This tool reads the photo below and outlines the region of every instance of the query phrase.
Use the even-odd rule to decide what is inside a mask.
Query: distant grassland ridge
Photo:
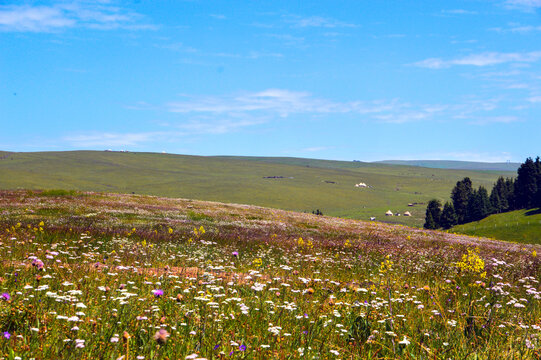
[[[367,220],[374,215],[376,220],[422,227],[425,213],[425,205],[432,197],[447,201],[450,191],[457,181],[467,176],[471,178],[474,184],[491,187],[499,176],[515,176],[516,172],[436,169],[388,164],[279,157],[241,157],[223,156],[211,157],[150,153],[87,151],[65,151],[67,152],[0,153],[0,189],[42,189],[50,191],[57,189],[122,193],[130,193],[205,200],[262,206],[310,213],[318,208],[326,215]],[[397,213],[411,212],[412,217],[388,217],[384,215],[387,210]],[[365,182],[369,188],[356,188],[355,184]]]

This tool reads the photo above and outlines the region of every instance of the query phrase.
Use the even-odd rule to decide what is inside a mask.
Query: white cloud
[[[541,103],[541,96],[533,96],[528,99],[528,101],[529,101],[533,103]]]
[[[475,11],[473,11],[462,9],[453,9],[449,10],[442,10],[442,14],[462,15],[472,15],[479,14]]]
[[[261,124],[265,122],[264,118],[255,119],[251,119],[239,117],[226,119],[202,119],[192,120],[187,123],[178,125],[177,127],[182,130],[184,135],[214,134],[223,134],[233,132],[246,127],[249,127]]]
[[[313,27],[328,28],[350,28],[357,27],[357,25],[340,21],[332,18],[317,16],[302,17],[298,16],[286,15],[288,16],[284,16],[285,21],[290,24],[294,27],[303,28]]]
[[[230,96],[186,97],[185,101],[177,101],[166,104],[166,109],[172,113],[195,114],[212,114],[216,116],[227,116],[232,117],[246,116],[287,117],[294,114],[311,114],[315,115],[345,113],[370,116],[384,122],[403,122],[427,118],[429,114],[440,111],[438,107],[428,106],[423,109],[414,110],[411,104],[399,102],[398,100],[389,100],[338,102],[312,96],[310,93],[279,89],[269,89],[258,92],[246,93]]]
[[[433,69],[437,69],[448,68],[452,66],[474,66],[481,67],[501,64],[506,63],[529,63],[538,61],[541,57],[541,51],[534,51],[536,52],[518,53],[484,52],[486,53],[473,54],[463,57],[454,59],[446,60],[439,58],[430,58],[414,63],[415,66]]]
[[[519,121],[519,118],[515,116],[494,116],[490,117],[479,117],[472,119],[471,124],[477,125],[481,125],[498,124],[496,123],[502,124],[506,124],[515,122]]]
[[[221,14],[210,14],[209,16],[213,18],[221,20],[225,20],[227,17],[225,15]]]
[[[301,148],[301,152],[318,152],[327,150],[331,149],[330,147],[322,146],[317,146],[313,147],[310,147],[302,149]]]
[[[68,28],[79,27],[84,27],[103,30],[115,29],[119,28],[135,30],[140,29],[151,29],[155,26],[139,23],[140,15],[124,9],[110,5],[106,2],[100,1],[96,2],[88,1],[73,1],[71,2],[60,2],[49,6],[39,5],[16,5],[0,6],[0,31],[25,32],[50,32]]]
[[[496,98],[488,99],[479,99],[471,98],[455,104],[414,104],[394,99],[389,100],[355,101],[340,102],[316,97],[309,93],[282,89],[268,89],[259,92],[243,93],[235,95],[194,97],[184,96],[184,100],[170,102],[165,105],[165,110],[172,113],[182,114],[186,116],[196,117],[197,121],[182,126],[183,130],[193,131],[200,128],[213,133],[222,133],[238,128],[251,126],[264,123],[279,118],[287,118],[294,115],[303,115],[304,119],[315,118],[336,114],[341,114],[356,117],[361,121],[371,121],[399,124],[423,121],[436,121],[463,120],[478,124],[495,123],[508,123],[519,120],[512,117],[490,115],[498,109],[501,99]]]
[[[155,140],[166,135],[165,133],[155,132],[129,133],[94,132],[94,133],[75,135],[67,136],[62,139],[74,146],[83,147],[88,147],[103,146],[107,147],[124,146],[134,146],[138,144]]]
[[[524,11],[532,12],[536,10],[537,8],[541,8],[541,0],[508,0],[504,1],[504,6],[511,9],[516,9]]]
[[[0,29],[15,31],[28,31],[32,32],[49,31],[56,29],[75,26],[76,21],[65,16],[61,9],[43,6],[32,7],[30,6],[12,6],[10,7],[0,7]]]
[[[172,102],[166,105],[170,112],[185,113],[197,112],[204,113],[236,113],[245,112],[268,111],[277,113],[284,117],[292,113],[302,113],[313,112],[317,113],[342,112],[348,112],[346,108],[340,109],[340,104],[335,103],[322,99],[313,98],[309,93],[277,89],[270,89],[259,92],[242,94],[235,96],[213,97],[206,97],[191,99],[180,102]]]
[[[531,26],[516,26],[509,29],[509,31],[513,32],[526,33],[532,32],[541,31],[541,26],[533,26],[529,25]]]
[[[304,37],[294,36],[290,34],[267,34],[268,37],[274,38],[279,40],[282,44],[290,46],[294,46],[298,47],[304,44],[305,40],[305,38]]]
[[[490,30],[501,33],[521,33],[523,34],[541,31],[541,26],[537,25],[523,25],[515,23],[511,23],[508,27],[498,27],[488,29]]]

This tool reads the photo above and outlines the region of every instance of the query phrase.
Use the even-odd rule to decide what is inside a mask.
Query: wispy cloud
[[[480,67],[489,66],[507,63],[528,63],[535,62],[541,59],[541,51],[534,51],[536,52],[516,53],[488,52],[473,54],[463,57],[454,59],[430,58],[414,63],[415,66],[433,69],[437,69],[448,68],[454,66],[475,66]]]
[[[199,113],[222,114],[263,113],[273,116],[286,117],[292,114],[320,114],[343,113],[370,114],[378,114],[408,108],[409,104],[401,103],[396,100],[384,101],[363,101],[337,102],[312,96],[309,92],[303,92],[280,89],[268,89],[263,91],[250,93],[242,93],[237,95],[227,96],[189,97],[183,101],[177,101],[166,104],[167,111],[178,113]]]
[[[60,2],[49,6],[41,5],[14,5],[0,6],[0,31],[21,32],[50,32],[57,31],[68,28],[83,27],[102,30],[119,29],[119,28],[132,30],[147,29],[153,29],[155,26],[139,22],[142,16],[134,12],[118,7],[112,5],[104,1],[73,1],[71,2]]]
[[[157,140],[166,135],[166,133],[160,132],[121,133],[101,132],[94,132],[90,133],[66,136],[62,139],[75,147],[96,147],[103,146],[107,147],[126,146],[135,146],[143,143]]]
[[[541,26],[533,26],[530,25],[526,26],[519,26],[511,27],[509,30],[509,31],[519,33],[527,33],[541,31]]]
[[[537,8],[541,8],[541,0],[507,0],[503,3],[505,7],[512,9],[516,9],[524,11],[532,12],[536,10]]]
[[[489,117],[481,117],[473,118],[470,122],[470,124],[477,125],[501,124],[504,124],[513,123],[521,120],[518,117],[514,116],[491,116],[493,117],[487,116]]]
[[[335,103],[322,99],[313,98],[309,93],[278,89],[270,89],[259,92],[253,93],[246,93],[234,96],[192,98],[185,101],[167,103],[168,110],[172,112],[183,113],[197,112],[206,113],[233,113],[263,111],[268,111],[277,113],[284,117],[292,113],[305,113],[310,112],[325,113],[341,111],[345,112],[349,111],[343,107],[340,111],[340,104]]]
[[[292,27],[303,28],[315,27],[324,28],[350,28],[357,27],[357,25],[337,20],[332,18],[319,16],[311,16],[305,17],[290,15],[284,15],[285,22],[289,23]]]
[[[300,46],[304,44],[305,38],[303,37],[298,36],[294,36],[290,34],[267,34],[266,36],[279,40],[282,44],[290,46],[296,46],[296,47]]]
[[[242,59],[254,60],[264,58],[282,58],[283,54],[274,52],[258,51],[250,51],[243,53],[219,52],[205,52],[199,49],[186,45],[181,42],[175,42],[177,43],[172,43],[160,45],[154,45],[159,48],[160,48],[188,54],[202,58],[216,57],[217,58]]]
[[[498,27],[492,28],[489,30],[494,31],[500,33],[513,33],[526,34],[541,31],[541,26],[537,25],[524,25],[515,23],[511,23],[506,27]]]
[[[221,20],[225,20],[227,17],[225,15],[221,14],[210,14],[209,16],[213,18]]]
[[[182,130],[182,135],[219,134],[225,134],[237,131],[247,127],[250,127],[267,122],[264,118],[247,118],[239,115],[226,119],[222,119],[204,118],[192,120],[187,123],[183,123],[176,126],[178,128]]]
[[[534,103],[541,103],[541,96],[533,96],[529,98],[528,101]]]
[[[461,9],[451,9],[449,10],[442,10],[441,13],[447,15],[473,15],[478,14],[478,12],[469,10]]]
[[[331,147],[323,146],[316,146],[314,147],[310,147],[304,148],[299,151],[303,152],[319,152],[331,149]]]
[[[279,118],[287,118],[294,115],[304,115],[308,118],[336,114],[340,114],[358,117],[361,121],[371,121],[400,124],[414,122],[446,119],[469,120],[488,123],[489,113],[498,108],[499,99],[490,99],[480,100],[470,99],[459,104],[414,104],[394,99],[388,100],[356,101],[340,102],[316,97],[309,93],[282,89],[268,89],[264,91],[225,96],[210,96],[196,97],[184,96],[184,100],[170,102],[165,105],[166,110],[173,113],[202,117],[196,127],[207,126],[205,127],[220,126],[213,123],[206,125],[211,119],[229,119],[226,125],[230,127],[238,121],[245,126],[251,126]],[[501,118],[491,120],[495,122],[511,121]]]

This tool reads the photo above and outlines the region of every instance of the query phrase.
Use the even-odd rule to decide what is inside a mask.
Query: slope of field
[[[476,162],[462,161],[440,160],[385,160],[376,162],[374,163],[379,163],[397,165],[417,166],[421,167],[445,169],[465,170],[484,171],[501,171],[516,172],[520,165],[520,163],[496,163]]]
[[[426,202],[432,198],[448,199],[450,191],[457,181],[466,176],[471,177],[475,185],[492,186],[499,175],[512,176],[514,173],[431,169],[407,166],[290,158],[204,157],[149,153],[130,153],[87,151],[68,152],[8,153],[0,154],[0,189],[68,189],[143,194],[249,204],[306,212],[318,209],[329,215],[361,219],[368,219],[373,215],[379,220],[421,226],[423,222]],[[413,217],[384,217],[385,212],[389,209],[396,213],[411,212]],[[370,188],[355,188],[355,184],[361,182],[368,184]],[[408,207],[408,203],[417,203],[416,207]]]
[[[541,343],[540,246],[518,244],[388,224],[366,222],[243,205],[131,195],[63,192],[0,191],[0,357],[7,359],[167,359],[403,359],[536,359]]]
[[[522,243],[526,243],[541,244],[541,209],[531,209],[529,210],[521,210],[500,214],[492,215],[480,221],[456,226],[451,229],[452,232],[498,239]]]

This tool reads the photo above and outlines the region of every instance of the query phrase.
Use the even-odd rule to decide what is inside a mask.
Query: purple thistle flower
[[[155,297],[160,297],[164,295],[164,291],[161,289],[156,289],[151,292],[153,293]]]
[[[11,297],[9,293],[2,293],[0,296],[1,299],[8,301],[12,298]]]
[[[3,333],[3,337],[7,339],[10,339],[11,335],[10,333],[6,331],[6,332]]]
[[[240,254],[236,251],[233,251],[232,254],[233,257],[238,257],[239,255]]]
[[[36,267],[38,270],[42,270],[44,267],[44,263],[39,259],[34,259],[32,262],[32,266]]]

